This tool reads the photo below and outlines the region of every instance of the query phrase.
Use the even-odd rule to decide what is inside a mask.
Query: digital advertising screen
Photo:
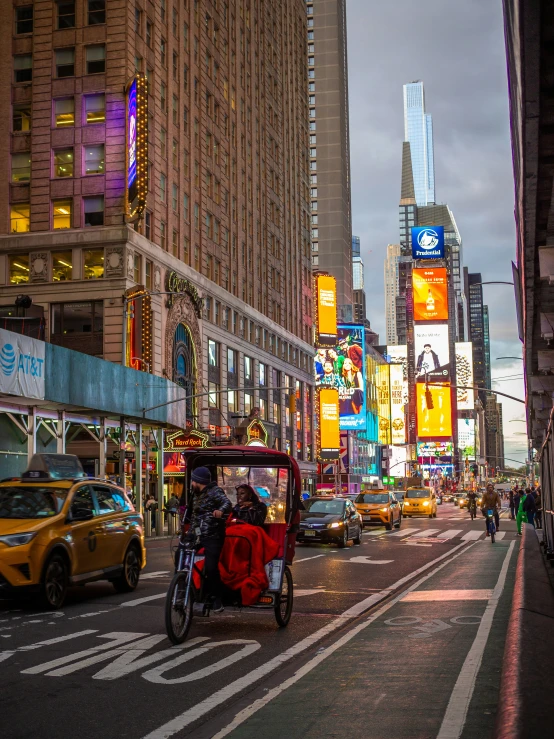
[[[416,382],[422,382],[428,380],[448,382],[450,378],[449,332],[447,324],[420,324],[414,326],[414,340],[416,367]]]
[[[412,247],[412,258],[417,259],[443,259],[445,254],[444,243],[444,227],[440,226],[423,226],[421,227],[412,227],[411,231]]]
[[[474,385],[473,368],[473,347],[472,342],[457,342],[455,345],[455,360],[456,374],[457,396],[457,406],[458,410],[474,410],[475,395],[473,390],[468,388]]]
[[[360,325],[337,325],[337,342],[335,346],[327,348],[321,346],[316,353],[314,363],[314,368],[316,387],[329,387],[336,388],[339,393],[340,419],[340,428],[344,430],[366,430],[366,387],[364,353],[365,337],[365,328]]]
[[[405,446],[393,446],[390,448],[389,465],[389,475],[398,478],[406,477],[407,450]]]
[[[402,365],[403,377],[403,405],[407,404],[409,400],[408,369],[408,349],[407,345],[391,345],[386,347],[386,351],[388,359],[391,363]]]
[[[450,441],[434,441],[417,442],[417,453],[418,461],[425,461],[426,457],[428,462],[430,457],[451,457],[453,454],[453,443]]]
[[[332,460],[338,460],[340,451],[339,399],[338,390],[332,387],[321,387],[318,391],[318,409],[319,431],[318,440],[319,442],[317,451],[319,461]]]
[[[376,375],[375,380],[377,395],[378,421],[378,440],[379,444],[386,445],[391,443],[391,415],[390,392],[390,369],[391,365],[385,364],[376,365]]]
[[[128,151],[127,160],[127,174],[128,202],[132,202],[136,196],[137,170],[137,80],[133,79],[128,89],[127,104],[127,147]]]
[[[452,422],[451,389],[450,385],[426,387],[424,383],[417,383],[416,388],[417,418],[417,436],[425,438],[452,437]]]
[[[148,192],[148,102],[147,81],[145,75],[137,74],[128,84],[126,90],[126,161],[127,175],[126,202],[127,216],[133,218],[141,215],[144,209]]]
[[[414,321],[437,321],[448,320],[448,294],[447,271],[443,266],[435,268],[412,269],[412,278],[414,313]]]
[[[461,456],[470,460],[476,460],[475,437],[475,419],[466,419],[460,418],[458,421],[458,447],[461,453]]]
[[[336,279],[329,275],[319,274],[314,277],[316,316],[316,344],[319,346],[333,346],[337,340],[337,326]]]
[[[402,365],[398,364],[389,364],[390,378],[390,403],[391,425],[391,440],[392,444],[402,444],[406,443],[406,433],[405,416],[403,396],[403,370]]]

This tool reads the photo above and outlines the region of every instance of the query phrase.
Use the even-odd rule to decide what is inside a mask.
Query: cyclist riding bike
[[[486,491],[482,496],[481,507],[482,512],[485,519],[485,524],[488,537],[489,533],[487,525],[487,511],[491,509],[494,513],[495,526],[497,531],[499,530],[499,511],[501,508],[501,500],[497,491],[495,491],[493,484],[489,483],[487,486]]]
[[[476,515],[477,503],[477,495],[474,491],[470,491],[467,495],[468,501],[468,509],[473,518]]]

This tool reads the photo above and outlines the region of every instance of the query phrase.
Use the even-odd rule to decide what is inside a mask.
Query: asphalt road
[[[0,602],[0,680],[3,738],[56,737],[147,737],[151,739],[174,736],[213,737],[231,725],[237,713],[290,677],[326,654],[349,655],[345,663],[326,673],[325,686],[335,692],[345,683],[344,674],[365,664],[363,644],[352,653],[340,646],[347,635],[421,577],[434,576],[445,565],[466,570],[449,575],[451,582],[468,582],[479,573],[479,560],[489,552],[482,518],[472,523],[466,513],[447,503],[440,508],[437,519],[404,519],[400,530],[369,529],[364,534],[362,544],[341,550],[333,546],[313,544],[298,547],[293,572],[295,587],[294,614],[287,629],[278,629],[272,613],[226,610],[223,614],[195,620],[185,645],[173,648],[165,636],[163,606],[172,564],[168,540],[148,543],[148,563],[136,592],[125,596],[115,594],[110,584],[97,583],[72,590],[62,612],[45,613],[16,602]],[[431,700],[440,695],[439,712],[445,712],[452,687],[449,680],[434,680]],[[506,552],[515,537],[515,524],[502,519],[498,552]],[[385,649],[371,673],[386,681],[389,652]],[[274,737],[287,731],[287,708],[280,711],[284,724],[273,714],[272,725],[281,727]],[[396,640],[390,650],[409,669],[411,653],[399,653]],[[403,733],[371,731],[368,725],[365,736],[409,736]],[[478,625],[452,625],[467,635],[476,632]],[[295,735],[334,736],[333,729],[322,730]],[[462,652],[450,670],[454,683],[460,662],[465,656]],[[436,736],[427,724],[417,736]],[[496,657],[493,681],[498,679],[500,650]],[[360,736],[361,725],[353,726],[350,736]],[[421,669],[421,656],[414,656],[414,668]],[[431,661],[424,668],[432,673],[438,663]],[[475,588],[495,588],[492,582]],[[318,719],[326,718],[323,705]],[[279,700],[270,705],[278,712]],[[315,686],[306,686],[307,696]]]

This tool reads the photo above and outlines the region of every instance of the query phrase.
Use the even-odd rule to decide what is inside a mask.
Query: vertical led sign
[[[145,208],[148,189],[148,105],[147,82],[145,75],[137,75],[129,83],[127,87],[126,136],[127,167],[126,212],[129,219],[139,218]]]
[[[317,455],[320,462],[339,459],[340,447],[339,401],[339,396],[338,389],[329,387],[320,387],[318,390],[318,409],[319,425],[317,442]]]
[[[406,441],[406,435],[405,418],[403,396],[403,369],[401,364],[390,364],[390,404],[392,444],[404,444]]]
[[[316,314],[316,346],[335,346],[337,338],[337,305],[336,298],[337,292],[336,283],[336,279],[332,276],[325,274],[317,274],[314,278],[314,302]]]

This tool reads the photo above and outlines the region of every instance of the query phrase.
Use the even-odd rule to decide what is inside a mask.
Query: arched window
[[[184,389],[188,397],[194,395],[196,391],[197,368],[196,361],[196,352],[190,331],[187,326],[181,323],[177,326],[174,337],[173,350],[173,381]],[[186,401],[186,420],[191,422],[196,426],[197,416],[197,399],[190,399]]]

